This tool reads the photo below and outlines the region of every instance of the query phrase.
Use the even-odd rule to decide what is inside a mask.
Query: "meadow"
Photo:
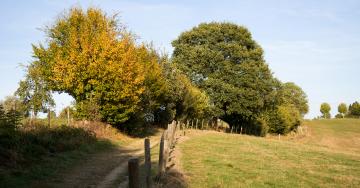
[[[181,164],[190,188],[191,187],[356,187],[360,186],[360,154],[359,149],[360,120],[356,119],[335,119],[333,120],[317,120],[304,122],[304,126],[308,127],[310,134],[300,139],[287,139],[279,140],[272,138],[262,138],[244,135],[213,132],[189,132],[190,139],[184,142],[179,145],[182,153]]]

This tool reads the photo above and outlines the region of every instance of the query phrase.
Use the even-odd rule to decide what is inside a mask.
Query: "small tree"
[[[322,103],[320,109],[321,114],[322,112],[322,118],[330,119],[331,117],[330,111],[331,109],[330,105],[327,103]]]
[[[338,107],[339,116],[340,114],[342,117],[342,118],[346,115],[347,111],[347,105],[344,103],[340,103]]]

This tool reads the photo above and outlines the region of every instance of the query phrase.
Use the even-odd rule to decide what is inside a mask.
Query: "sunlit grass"
[[[182,164],[189,181],[190,187],[360,187],[360,153],[356,152],[348,152],[345,148],[337,150],[335,147],[326,147],[320,144],[316,144],[316,139],[321,139],[320,136],[326,137],[326,135],[337,137],[341,140],[346,138],[350,139],[360,133],[360,127],[353,126],[354,120],[344,120],[344,124],[340,121],[331,119],[329,124],[327,121],[311,122],[314,130],[314,136],[305,143],[290,141],[281,141],[255,137],[242,135],[235,135],[220,133],[211,133],[201,136],[194,136],[189,140],[181,144],[180,147],[183,153]],[[345,133],[336,133],[330,134],[334,128],[335,131],[340,131],[344,130]],[[322,132],[322,126],[328,126],[329,130]],[[317,131],[321,132],[317,137]],[[346,127],[342,130],[341,125]]]

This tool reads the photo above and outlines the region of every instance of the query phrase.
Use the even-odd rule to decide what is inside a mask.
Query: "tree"
[[[182,73],[168,60],[165,60],[160,63],[162,72],[161,74],[163,78],[164,84],[161,90],[162,94],[161,100],[157,100],[159,104],[159,106],[153,110],[154,114],[154,123],[158,125],[166,125],[170,122],[175,119],[181,121],[187,119],[209,119],[211,113],[211,109],[208,96],[202,91],[192,84],[190,80]]]
[[[249,130],[255,126],[257,117],[270,106],[274,98],[274,80],[271,72],[263,57],[263,51],[259,45],[252,39],[251,34],[245,27],[240,26],[230,23],[221,23],[214,22],[210,23],[203,23],[194,28],[189,31],[183,32],[172,44],[174,48],[173,59],[174,64],[185,74],[189,77],[192,82],[209,96],[210,104],[214,106],[214,115],[230,123],[230,126],[238,126],[241,124]]]
[[[79,8],[73,8],[58,17],[54,24],[45,28],[45,32],[47,37],[45,44],[33,45],[34,60],[30,66],[39,71],[40,75],[35,77],[44,82],[47,91],[62,92],[69,93],[76,101],[77,113],[81,113],[81,106],[91,105],[91,113],[98,112],[99,118],[113,125],[118,125],[127,121],[134,116],[139,111],[143,110],[141,105],[143,94],[148,85],[144,81],[149,77],[147,68],[156,68],[158,66],[159,57],[153,51],[143,44],[137,45],[133,35],[128,32],[123,25],[118,22],[116,15],[112,16],[108,16],[99,9],[94,8],[90,8],[85,11]],[[25,85],[30,85],[21,83],[20,86]]]
[[[279,90],[278,99],[279,101],[280,99],[280,104],[289,104],[294,106],[299,112],[302,117],[307,113],[309,108],[308,104],[307,97],[306,93],[298,86],[295,83],[289,82],[282,84]]]
[[[360,103],[356,101],[355,102],[349,105],[349,116],[352,117],[360,117]]]
[[[49,108],[54,106],[55,104],[50,91],[48,83],[44,79],[43,74],[41,68],[43,67],[39,67],[37,62],[33,62],[33,63],[26,67],[27,73],[26,78],[19,83],[19,87],[15,93],[19,98],[22,102],[25,107],[27,113],[31,112],[35,118],[39,112],[46,112]]]
[[[338,107],[338,110],[339,114],[343,117],[341,118],[345,117],[346,114],[348,109],[346,104],[344,103],[340,103]]]
[[[263,115],[263,117],[266,121],[269,128],[269,132],[273,133],[282,134],[286,134],[296,129],[301,123],[301,114],[297,107],[291,104],[285,104],[277,106],[274,110],[269,111]]]
[[[19,125],[22,117],[20,112],[12,108],[6,111],[4,109],[3,104],[0,104],[0,136],[3,132],[4,131],[6,132],[11,131],[9,132],[15,131],[16,127]]]
[[[322,103],[320,109],[321,114],[322,112],[322,117],[327,119],[331,118],[331,116],[330,112],[331,108],[329,104],[327,103]]]

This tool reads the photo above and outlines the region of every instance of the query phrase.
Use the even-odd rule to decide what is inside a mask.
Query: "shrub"
[[[290,105],[283,105],[279,106],[274,110],[268,112],[264,114],[266,121],[270,133],[285,134],[289,133],[291,131],[296,129],[301,123],[301,115],[297,109],[294,106]]]
[[[341,119],[339,118],[344,118],[344,115],[339,113],[340,114],[336,114],[335,117],[336,118]]]

